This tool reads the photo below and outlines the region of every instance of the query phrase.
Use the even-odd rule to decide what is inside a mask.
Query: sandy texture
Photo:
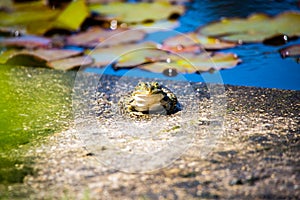
[[[300,195],[300,152],[299,109],[300,91],[285,91],[274,89],[265,89],[245,87],[226,86],[225,94],[216,92],[213,98],[206,85],[198,83],[192,85],[195,94],[192,100],[197,102],[199,106],[197,124],[199,132],[195,132],[192,143],[180,156],[167,166],[145,173],[126,173],[115,169],[99,160],[98,152],[94,152],[81,140],[77,136],[76,130],[72,128],[66,131],[50,136],[42,145],[32,149],[27,155],[35,158],[36,175],[25,177],[25,185],[28,191],[27,198],[38,199],[297,199]],[[215,132],[220,133],[212,143],[205,143],[201,138],[205,132]],[[226,102],[226,108],[217,114],[211,111],[212,102],[219,106]],[[109,85],[117,83],[114,77],[108,77],[105,82]],[[168,123],[167,118],[172,118],[172,116],[161,117]],[[183,88],[188,83],[180,82]],[[133,83],[137,80],[131,79],[127,81]],[[221,121],[221,131],[218,125]],[[100,111],[98,115],[102,121]],[[106,106],[100,106],[103,110]],[[216,116],[222,116],[216,120]]]

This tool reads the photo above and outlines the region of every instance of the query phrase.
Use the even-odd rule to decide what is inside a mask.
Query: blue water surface
[[[300,90],[300,65],[292,58],[282,59],[277,50],[292,44],[300,44],[300,38],[282,46],[268,46],[260,43],[256,44],[245,44],[231,49],[223,50],[221,52],[231,52],[237,54],[242,59],[242,63],[231,69],[222,70],[213,74],[209,73],[179,75],[175,77],[167,77],[161,74],[146,72],[138,69],[130,70],[120,70],[116,71],[110,66],[103,69],[87,69],[87,71],[122,76],[132,76],[156,78],[167,78],[177,80],[186,80],[196,82],[215,82],[234,85],[284,89],[296,90]],[[266,1],[258,0],[248,0],[244,1],[232,0],[221,1],[213,0],[203,0],[199,1],[194,1],[186,4],[187,10],[185,14],[179,18],[180,26],[174,30],[183,33],[195,30],[201,26],[220,19],[224,17],[246,17],[251,14],[256,13],[265,13],[272,16],[276,15],[285,11],[300,11],[300,4],[298,0],[280,1],[270,0]],[[159,42],[170,36],[174,35],[174,32],[157,32],[149,35],[145,40],[153,40]]]

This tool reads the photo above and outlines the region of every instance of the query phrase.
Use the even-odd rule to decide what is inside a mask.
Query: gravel
[[[9,187],[13,191],[20,191],[30,199],[298,199],[300,195],[300,144],[299,117],[300,92],[284,90],[234,86],[224,86],[211,84],[179,82],[164,81],[164,84],[172,87],[178,97],[186,97],[194,107],[189,108],[187,99],[186,110],[190,110],[192,117],[179,123],[180,137],[170,133],[178,131],[174,128],[174,123],[185,119],[186,115],[182,115],[183,110],[171,116],[162,116],[158,117],[166,127],[171,126],[169,134],[162,134],[153,141],[153,131],[150,139],[142,138],[137,134],[134,141],[124,137],[116,137],[118,128],[123,127],[126,131],[134,123],[139,124],[145,121],[129,121],[126,128],[124,123],[115,123],[119,118],[114,118],[118,113],[110,107],[116,103],[119,95],[133,87],[141,79],[129,78],[119,78],[111,76],[101,77],[101,83],[96,94],[94,85],[100,80],[92,77],[92,81],[78,81],[85,89],[84,107],[79,112],[75,111],[76,119],[83,119],[77,121],[67,130],[50,136],[40,145],[33,147],[26,156],[35,158],[35,174],[27,176],[22,185]],[[149,149],[153,151],[153,157],[157,152],[161,158],[168,157],[164,162],[150,156]],[[99,120],[101,129],[95,132],[93,124]],[[167,147],[163,146],[166,142],[175,137],[176,143],[168,143]],[[190,131],[183,126],[190,120],[194,122],[189,125]],[[151,123],[150,130],[155,125],[159,131],[162,125]],[[110,142],[106,143],[100,142],[104,138],[110,138]],[[124,148],[117,146],[113,142],[120,144],[120,140]],[[119,147],[118,152],[109,150]],[[153,159],[155,164],[151,165],[149,160]],[[87,131],[83,138],[81,131]],[[164,149],[163,153],[159,152],[159,147]],[[188,96],[187,91],[193,91]],[[213,96],[211,90],[215,88]],[[188,136],[183,135],[186,130]],[[120,151],[122,156],[117,156]],[[114,148],[109,147],[110,143]]]

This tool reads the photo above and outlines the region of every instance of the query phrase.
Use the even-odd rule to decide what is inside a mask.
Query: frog
[[[120,107],[123,112],[121,113],[127,113],[131,116],[140,116],[148,114],[156,114],[169,115],[175,113],[178,109],[178,101],[176,96],[171,90],[157,82],[139,82],[132,92],[128,93],[127,95],[122,97],[119,102]]]

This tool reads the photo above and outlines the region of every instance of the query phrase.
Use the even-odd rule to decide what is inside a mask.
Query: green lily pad
[[[169,18],[172,14],[176,14],[181,15],[184,11],[184,6],[178,5],[173,5],[169,3],[165,2],[145,3],[144,2],[138,3],[132,3],[112,2],[114,3],[102,4],[89,5],[90,10],[109,17],[113,17],[119,21],[129,23],[133,23],[146,21],[151,20],[155,21],[156,20],[160,20]]]
[[[0,12],[0,26],[13,26],[19,28],[26,28],[27,33],[42,34],[48,30],[52,25],[52,20],[53,22],[61,11],[52,9],[46,6],[40,1],[37,2],[23,3],[13,5],[12,11],[5,11],[5,10]]]
[[[122,55],[118,58],[117,62],[114,66],[115,69],[125,68],[129,68],[133,67],[146,63],[150,63],[162,61],[166,61],[168,59],[169,55],[170,54],[166,51],[161,50],[156,48],[146,48],[142,49],[139,49],[131,51],[128,52]]]
[[[160,73],[171,68],[169,67],[175,68],[178,73],[190,73],[206,71],[217,70],[234,67],[242,61],[234,54],[230,53],[209,52],[207,53],[177,53],[175,54],[171,52],[160,49],[161,45],[153,42],[144,42],[144,43],[121,45],[117,45],[105,48],[97,48],[92,51],[86,53],[94,59],[94,63],[93,66],[98,67],[104,67],[110,64],[113,64],[114,69],[131,68],[135,68],[135,67],[149,71]]]
[[[228,53],[206,53],[196,54],[187,53],[183,54],[178,54],[181,56],[174,56],[170,57],[170,62],[158,62],[146,64],[137,67],[148,71],[159,73],[163,73],[165,71],[170,69],[179,73],[191,73],[200,72],[213,71],[222,69],[226,69],[235,67],[235,66],[242,61],[234,54]]]
[[[13,5],[13,11],[0,11],[0,25],[5,27],[12,26],[21,28],[25,28],[27,33],[42,35],[49,30],[53,28],[59,28],[69,30],[78,30],[80,26],[85,19],[89,14],[89,12],[84,0],[80,0],[76,1],[72,1],[64,10],[56,9],[52,9],[45,5],[43,1],[32,2],[28,3],[17,3]]]
[[[111,46],[109,47],[97,48],[91,51],[87,51],[86,53],[94,59],[94,62],[93,66],[98,67],[104,67],[112,63],[112,62],[116,62],[123,55],[125,55],[130,52],[135,51],[149,49],[157,49],[158,44],[151,42],[144,42],[142,43],[135,44],[117,45]],[[144,58],[140,57],[140,59],[144,60]],[[139,59],[137,58],[132,58],[135,59]]]
[[[101,43],[101,46],[110,46],[119,44],[128,43],[139,41],[143,39],[145,37],[146,33],[140,30],[131,31],[128,29],[120,29],[112,30],[104,29],[97,27],[93,27],[84,32],[70,36],[67,39],[67,44],[70,45],[88,47],[95,47]]]
[[[300,12],[286,12],[278,15],[274,17],[270,17],[266,15],[262,14],[254,14],[246,18],[239,18],[223,19],[217,22],[212,23],[202,27],[198,31],[198,33],[208,36],[217,37],[223,40],[229,41],[240,42],[238,43],[247,42],[262,42],[265,38],[270,38],[275,35],[282,34],[289,36],[300,36]]]
[[[220,41],[219,39],[205,36],[199,34],[194,32],[190,32],[182,35],[178,35],[173,37],[167,38],[163,43],[163,48],[174,52],[189,52],[200,51],[202,47],[203,48],[211,50],[215,50],[222,49],[231,48],[237,46],[237,43],[231,42]]]
[[[161,73],[169,69],[175,69],[179,73],[189,73],[202,72],[214,70],[226,69],[234,67],[242,61],[234,54],[230,53],[214,53],[210,52],[206,53],[178,53],[174,54],[170,52],[165,51],[153,46],[154,47],[148,48],[142,48],[132,49],[131,51],[127,51],[116,59],[115,60],[114,69],[129,68],[133,68],[135,67],[149,71]]]

